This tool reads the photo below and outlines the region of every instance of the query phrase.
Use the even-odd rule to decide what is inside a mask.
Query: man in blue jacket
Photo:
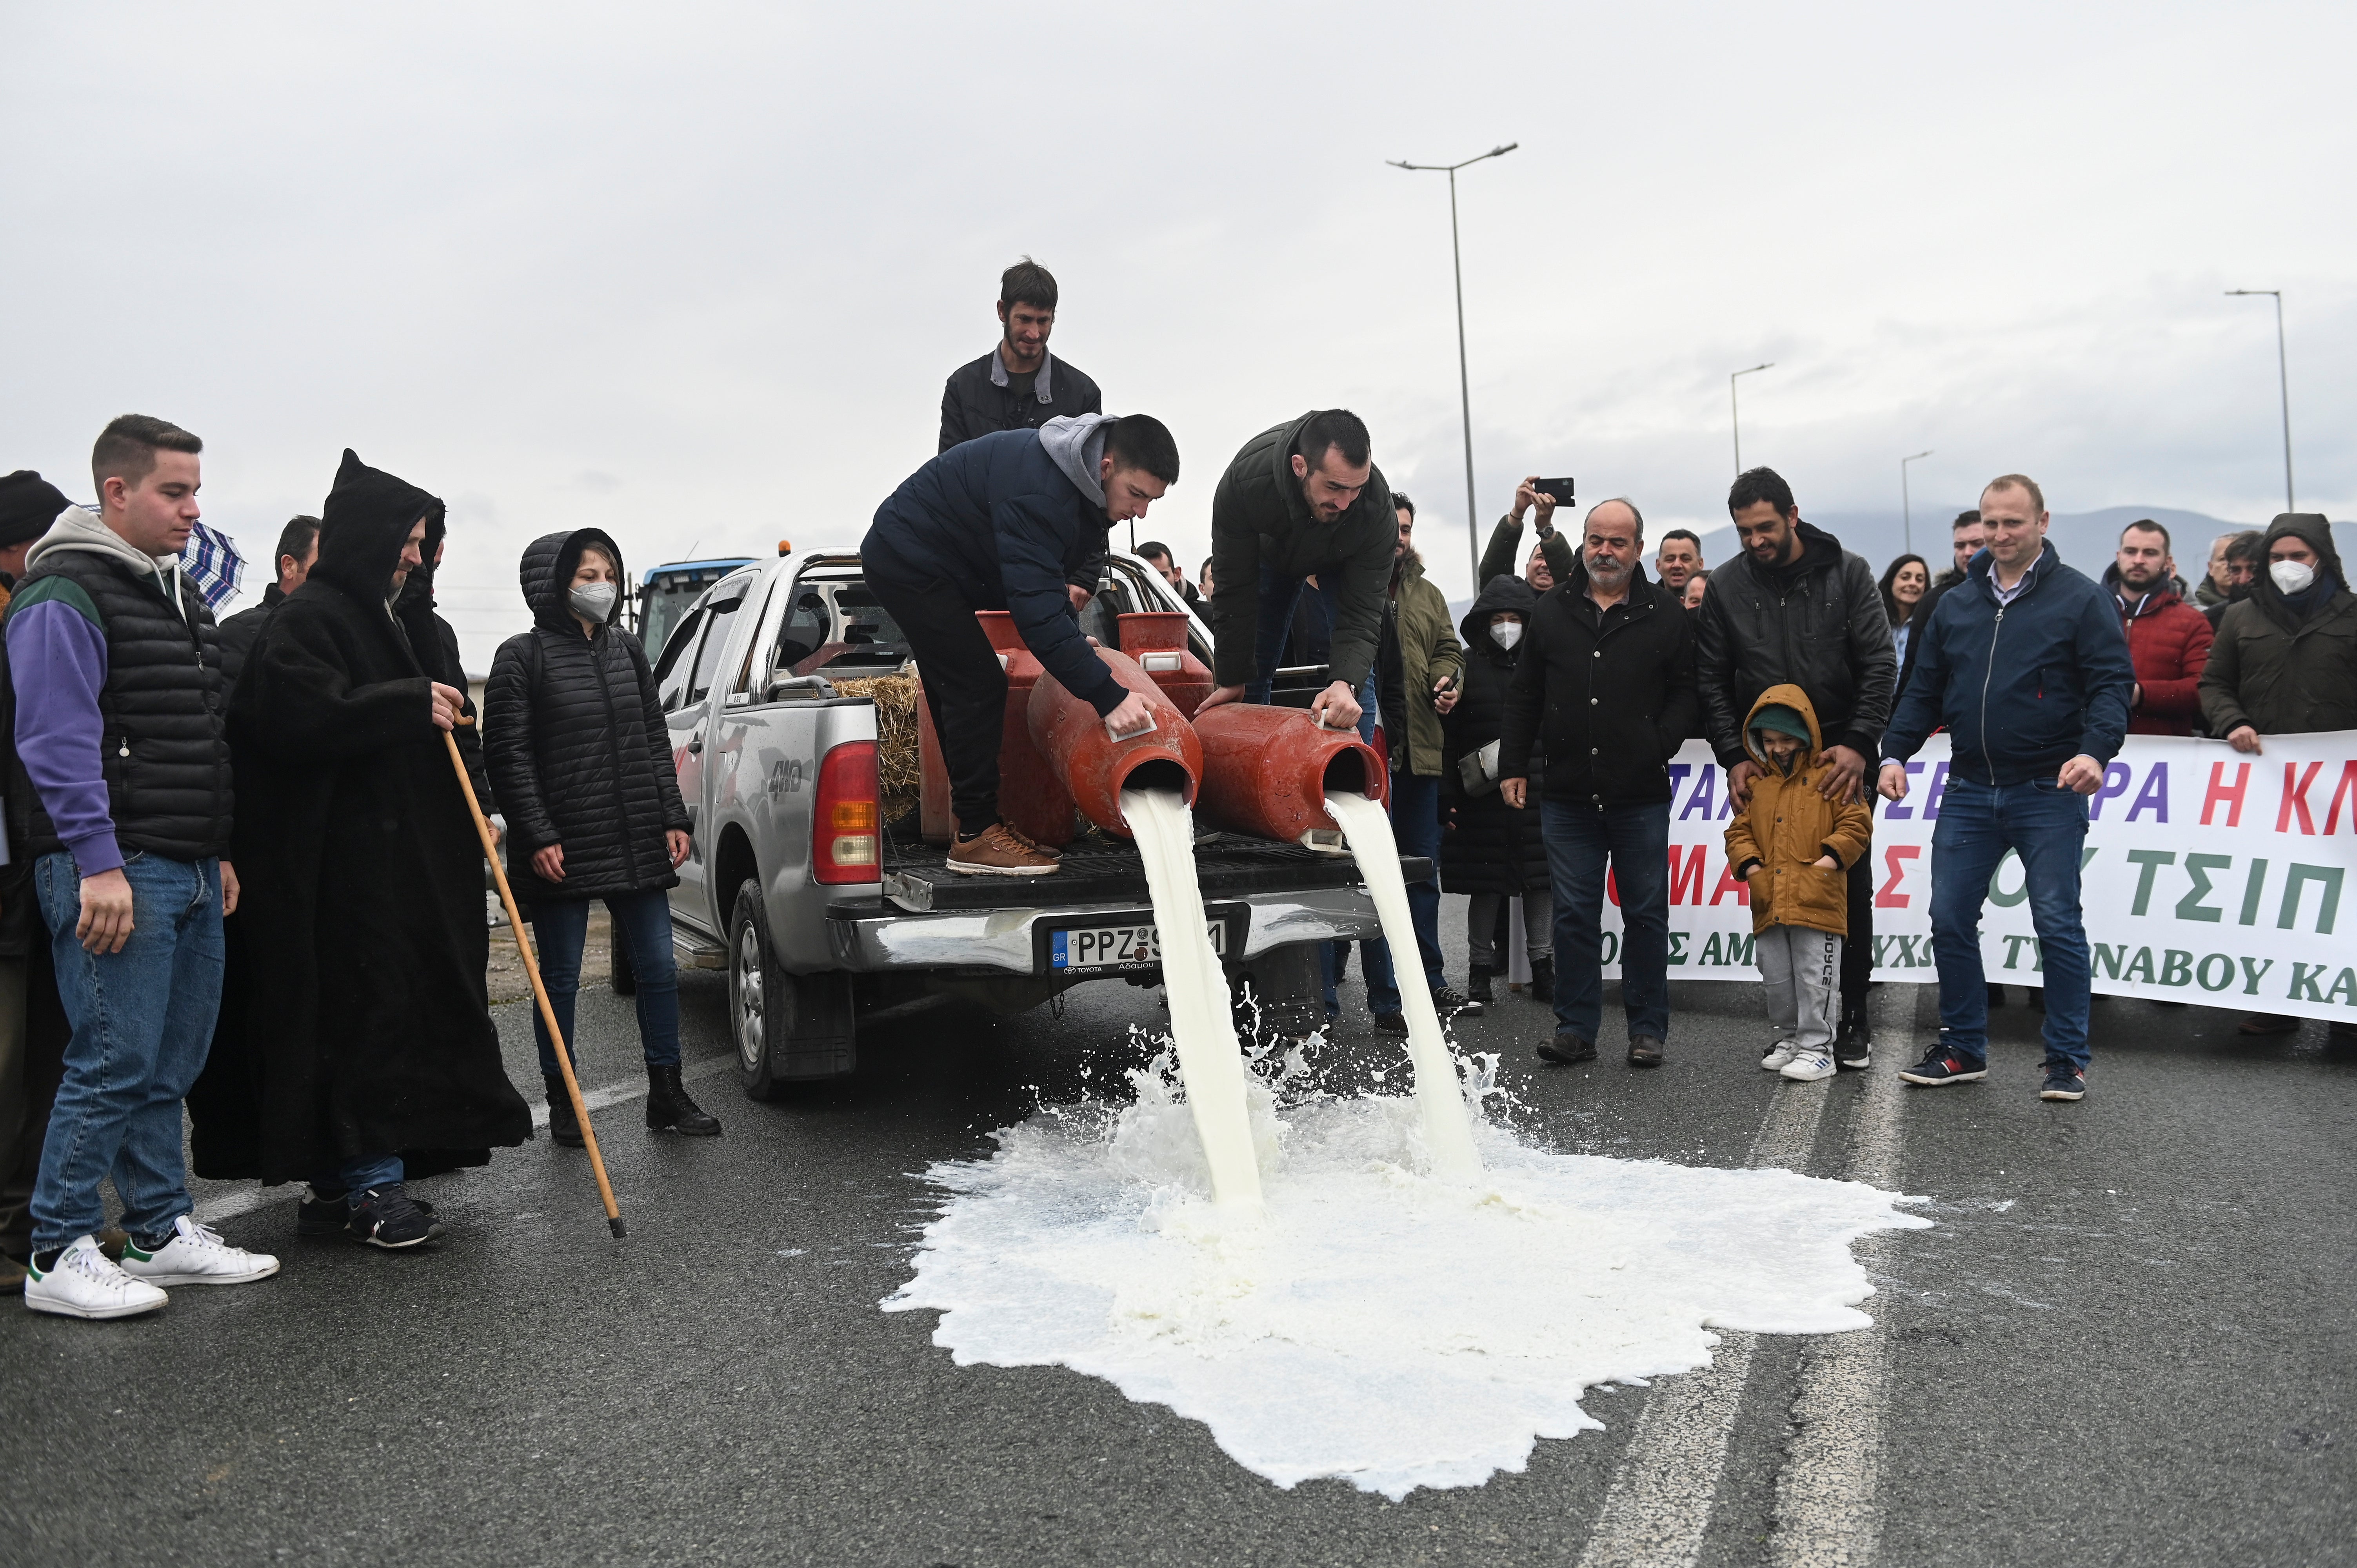
[[[1986,1078],[1987,999],[1978,922],[1989,883],[2008,849],[2023,863],[2046,993],[2044,1100],[2078,1101],[2084,1093],[2091,993],[2089,955],[2081,908],[2081,850],[2088,827],[2088,802],[2126,735],[2135,679],[2129,652],[2106,591],[2069,567],[2045,541],[2050,518],[2035,481],[2015,473],[1991,481],[1980,500],[1987,543],[1915,640],[1915,664],[1883,739],[1879,793],[1897,801],[1909,792],[1905,763],[1936,727],[1948,729],[1953,752],[1933,841],[1932,916],[1941,996],[1942,1038],[1921,1062],[1900,1075],[1910,1084],[1940,1086]]]
[[[1006,674],[974,612],[1006,609],[1025,644],[1056,680],[1105,717],[1116,734],[1135,730],[1151,721],[1146,702],[1117,682],[1079,628],[1068,585],[1082,563],[1106,551],[1109,523],[1140,518],[1178,477],[1178,455],[1168,427],[1147,415],[1055,417],[1038,429],[996,432],[952,446],[918,469],[879,508],[860,549],[868,585],[899,625],[921,670],[926,698],[950,776],[957,833],[947,864],[956,873],[1029,875],[1055,871],[1057,856],[998,818],[998,758],[1005,719]]]

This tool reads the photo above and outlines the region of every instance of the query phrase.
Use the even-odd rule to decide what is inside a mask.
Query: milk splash
[[[1342,831],[1377,908],[1386,940],[1405,980],[1399,987],[1415,1073],[1415,1090],[1435,1171],[1454,1180],[1477,1178],[1481,1169],[1456,1069],[1431,994],[1420,982],[1422,971],[1394,835],[1384,806],[1361,794],[1336,791],[1327,795],[1325,803]]]
[[[1524,1466],[1535,1441],[1601,1427],[1579,1404],[1585,1388],[1687,1371],[1709,1361],[1716,1329],[1822,1333],[1863,1326],[1869,1284],[1847,1244],[1868,1231],[1925,1225],[1873,1187],[1768,1170],[1705,1168],[1554,1153],[1477,1116],[1471,1133],[1484,1169],[1471,1181],[1436,1178],[1417,1103],[1404,1098],[1326,1094],[1300,1050],[1263,1058],[1246,1085],[1247,1111],[1265,1182],[1263,1208],[1249,1215],[1208,1203],[1207,1164],[1166,1056],[1131,1075],[1131,1104],[1053,1107],[998,1133],[993,1156],[934,1165],[926,1176],[949,1195],[914,1258],[914,1276],[884,1309],[941,1311],[934,1338],[961,1365],[1065,1365],[1202,1423],[1232,1458],[1283,1487],[1329,1476],[1397,1499],[1417,1487],[1470,1486]]]

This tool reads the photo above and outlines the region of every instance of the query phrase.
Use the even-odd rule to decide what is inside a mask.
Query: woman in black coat
[[[544,980],[559,1026],[578,1061],[574,1013],[591,898],[602,898],[612,916],[613,940],[636,974],[636,1007],[651,1088],[647,1126],[701,1136],[719,1133],[719,1122],[696,1105],[681,1084],[677,987],[667,894],[690,850],[689,820],[679,789],[655,682],[639,642],[619,628],[624,579],[619,548],[601,530],[583,529],[534,540],[522,555],[519,577],[535,625],[500,647],[486,687],[486,750],[492,781],[507,820],[510,879],[535,929]],[[583,1142],[544,1022],[535,1011],[534,1021],[554,1141],[573,1147]]]
[[[1468,915],[1471,998],[1491,1001],[1491,979],[1507,969],[1500,948],[1509,900],[1520,897],[1533,972],[1533,996],[1546,1002],[1553,994],[1552,911],[1547,862],[1536,812],[1509,808],[1496,790],[1494,778],[1469,789],[1461,758],[1480,753],[1501,736],[1507,690],[1518,660],[1527,616],[1540,594],[1521,577],[1493,575],[1459,624],[1465,657],[1463,697],[1444,721],[1444,789],[1454,824],[1441,844],[1443,891],[1471,896]],[[1544,768],[1541,757],[1531,759],[1534,775]]]

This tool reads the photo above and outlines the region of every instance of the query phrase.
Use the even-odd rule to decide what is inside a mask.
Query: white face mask
[[[2279,590],[2286,594],[2298,594],[2310,586],[2315,579],[2315,570],[2309,564],[2293,560],[2276,560],[2269,565],[2270,576]]]
[[[569,592],[570,606],[577,615],[594,623],[604,624],[614,607],[619,592],[617,585],[610,583],[592,583],[574,585]]]
[[[1521,622],[1505,622],[1493,625],[1488,629],[1491,639],[1501,649],[1510,650],[1517,645],[1523,634],[1523,628]]]

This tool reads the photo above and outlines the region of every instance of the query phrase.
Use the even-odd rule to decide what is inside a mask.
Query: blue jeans
[[[613,941],[626,949],[636,981],[636,1008],[645,1062],[651,1067],[676,1067],[681,1061],[677,983],[667,894],[658,889],[605,897],[604,901],[612,917]],[[589,912],[589,899],[546,899],[534,905],[532,916],[543,979],[578,1074],[582,1063],[579,1044],[573,1024]],[[533,1023],[544,1077],[559,1077],[560,1069],[544,1021],[535,1007]]]
[[[324,1195],[343,1192],[350,1208],[356,1209],[364,1192],[400,1185],[404,1181],[405,1165],[400,1154],[386,1154],[349,1157],[314,1176],[312,1185],[316,1192]]]
[[[1996,789],[1951,775],[1943,799],[1932,847],[1932,922],[1941,1003],[1941,1044],[1943,1050],[1974,1061],[1986,1060],[1987,1001],[1980,933],[1980,915],[1992,881],[2007,850],[2018,853],[2024,869],[2045,991],[2044,1035],[2048,1065],[2083,1069],[2090,1059],[2091,971],[2081,906],[2082,852],[2089,823],[2087,799],[2044,779]]]
[[[1601,915],[1609,862],[1624,920],[1620,956],[1629,1036],[1666,1040],[1668,1021],[1668,875],[1669,802],[1606,808],[1583,800],[1544,798],[1539,806],[1555,907],[1555,1015],[1559,1029],[1594,1044],[1600,1031],[1602,995]]]
[[[103,1228],[101,1178],[111,1176],[124,1206],[124,1226],[135,1238],[155,1239],[194,1208],[186,1187],[181,1102],[206,1063],[219,1008],[225,959],[219,861],[183,862],[135,851],[122,866],[134,899],[134,929],[120,952],[92,955],[74,937],[81,907],[80,871],[70,853],[41,855],[34,870],[34,890],[49,932],[59,997],[71,1029],[61,1082],[50,1114],[31,1208],[35,1251],[53,1251]]]
[[[1255,675],[1247,689],[1245,700],[1265,704],[1268,700],[1275,670],[1279,667],[1299,596],[1306,585],[1303,575],[1286,576],[1264,566],[1261,572],[1255,634]],[[1313,593],[1318,594],[1330,639],[1339,607],[1339,591],[1332,582],[1340,573],[1340,564],[1310,573],[1320,579]]]

